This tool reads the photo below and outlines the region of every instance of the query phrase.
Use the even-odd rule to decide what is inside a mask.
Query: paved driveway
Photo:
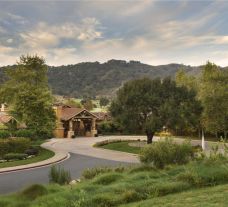
[[[107,159],[115,161],[125,162],[132,163],[138,163],[139,161],[138,156],[130,153],[115,151],[99,148],[94,148],[93,145],[98,142],[100,141],[116,139],[129,140],[129,139],[134,140],[140,139],[143,140],[147,137],[141,136],[105,136],[103,137],[87,137],[71,139],[54,139],[49,143],[47,143],[49,146],[52,141],[51,147],[52,147],[56,150],[85,155],[89,156],[103,159]]]
[[[100,166],[112,166],[125,165],[131,163],[137,163],[138,161],[137,156],[128,153],[118,152],[100,149],[94,148],[91,146],[98,141],[107,139],[107,137],[103,137],[101,138],[88,138],[66,139],[53,139],[45,145],[56,150],[62,151],[69,152],[71,156],[68,160],[64,161],[58,165],[62,165],[65,169],[70,171],[72,178],[79,178],[85,169]],[[36,183],[48,183],[48,174],[50,170],[50,166],[46,166],[48,167],[44,167],[27,170],[23,170],[14,172],[0,174],[0,194],[5,194],[14,192],[18,191],[27,186]],[[117,139],[114,137],[108,137],[111,139]]]
[[[137,163],[139,162],[138,157],[133,154],[122,152],[107,150],[106,149],[94,148],[93,145],[97,142],[109,139],[121,139],[128,140],[130,139],[135,140],[139,139],[142,140],[146,140],[146,136],[106,136],[108,137],[87,138],[65,139],[53,139],[49,142],[44,144],[49,148],[59,151],[64,152],[69,152],[71,156],[68,160],[64,161],[57,165],[60,165],[71,172],[72,178],[79,178],[84,169],[99,166],[113,166],[122,164]],[[24,170],[15,172],[7,173],[0,174],[0,194],[4,194],[13,192],[17,191],[26,186],[36,183],[48,183],[48,174],[50,170],[50,166],[39,168],[28,170]],[[201,144],[201,141],[193,141],[192,144],[195,145]],[[175,139],[176,142],[182,142],[182,139]],[[210,145],[210,143],[206,143],[206,147]],[[155,142],[158,138],[155,137]]]
[[[10,193],[21,190],[23,188],[30,185],[35,183],[39,183],[43,184],[48,183],[48,174],[50,170],[50,166],[46,167],[45,167],[28,170],[24,170],[15,172],[1,174],[0,177],[0,194],[5,194]],[[98,166],[117,166],[123,164],[127,164],[120,162],[116,161],[112,161],[105,159],[100,159],[78,154],[71,154],[71,157],[67,160],[57,165],[62,165],[65,169],[70,171],[72,178],[79,178],[84,170],[85,169]]]

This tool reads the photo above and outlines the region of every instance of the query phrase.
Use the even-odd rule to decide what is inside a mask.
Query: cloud
[[[13,43],[13,39],[11,38],[10,38],[5,41],[8,43]]]
[[[6,31],[1,25],[0,28],[0,33],[5,33]]]
[[[127,6],[127,8],[126,8],[122,11],[121,12],[122,15],[126,16],[130,16],[135,15],[140,13],[152,6],[154,2],[154,0],[141,0],[137,1],[133,1],[132,4]]]
[[[172,62],[191,64],[195,65],[205,63],[206,60],[211,59],[219,64],[228,65],[228,58],[226,53],[228,42],[228,30],[226,26],[228,19],[227,8],[228,10],[228,2],[222,1],[168,1],[138,0],[118,1],[107,0],[87,2],[81,1],[64,3],[60,2],[48,2],[42,5],[36,2],[28,4],[24,3],[17,4],[13,2],[10,6],[5,6],[3,12],[0,7],[0,51],[5,51],[0,57],[0,64],[6,63],[6,60],[11,61],[12,59],[28,53],[41,55],[45,57],[48,64],[54,65],[71,64],[83,61],[99,61],[103,62],[109,59],[115,59],[138,60],[150,64],[164,64]]]
[[[98,38],[102,38],[102,33],[99,29],[100,23],[97,19],[93,18],[83,18],[82,21],[77,24],[70,22],[65,23],[61,25],[50,25],[44,22],[40,22],[35,28],[33,28],[29,31],[24,32],[20,34],[20,36],[24,42],[24,46],[31,48],[49,48],[58,46],[63,39],[68,39],[84,41],[93,40]]]

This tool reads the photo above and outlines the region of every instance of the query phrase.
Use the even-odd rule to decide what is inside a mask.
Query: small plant
[[[9,154],[5,154],[3,157],[3,159],[8,160],[6,161],[15,160],[22,160],[27,158],[29,156],[27,154],[21,153],[7,153]]]
[[[30,147],[32,148],[30,148],[26,150],[25,149],[25,154],[30,155],[36,155],[34,156],[38,155],[39,151],[38,148]]]
[[[38,184],[33,184],[35,185],[32,185],[23,190],[23,191],[19,194],[25,197],[30,200],[33,200],[39,197],[47,194],[48,192],[46,188],[42,185]]]
[[[54,166],[52,166],[49,174],[49,182],[52,183],[57,183],[61,185],[69,184],[69,183],[71,180],[71,176],[69,171],[67,171],[63,168],[59,166],[58,167]]]
[[[107,173],[107,172],[111,172],[112,170],[111,168],[107,167],[99,167],[95,168],[92,168],[84,170],[82,174],[83,178],[87,179],[91,179],[100,174]]]
[[[121,173],[125,171],[126,169],[126,167],[120,165],[120,166],[114,168],[108,167],[101,167],[89,168],[83,171],[82,176],[85,179],[92,179],[97,176],[101,174],[102,174],[110,172],[114,172]]]

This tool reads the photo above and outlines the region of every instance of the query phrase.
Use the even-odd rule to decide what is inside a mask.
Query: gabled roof
[[[110,120],[111,118],[111,117],[110,113],[104,112],[93,112],[93,114],[97,116],[99,119],[100,120]]]
[[[6,113],[2,112],[0,114],[0,123],[4,124],[8,123],[12,120],[15,120],[12,116]]]
[[[62,108],[61,120],[62,119],[64,121],[66,121],[78,115],[84,111],[85,111],[89,114],[95,118],[99,119],[98,118],[95,114],[94,114],[83,108],[64,108],[66,107]]]

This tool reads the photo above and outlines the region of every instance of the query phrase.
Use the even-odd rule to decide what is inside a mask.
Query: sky
[[[0,66],[15,64],[21,55],[26,54],[32,55],[36,54],[45,58],[47,64],[56,66],[60,65],[75,64],[81,62],[93,61],[105,62],[110,59],[127,60],[135,60],[152,65],[160,65],[172,63],[179,63],[189,65],[200,65],[204,64],[209,60],[221,66],[228,66],[228,1],[190,0],[169,1],[163,0],[158,1],[152,0],[91,0],[71,1],[55,0],[57,1],[33,0],[28,1],[12,0],[4,1],[0,0]]]

